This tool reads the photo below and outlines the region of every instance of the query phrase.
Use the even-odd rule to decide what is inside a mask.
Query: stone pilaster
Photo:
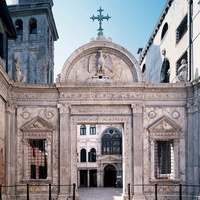
[[[16,127],[15,115],[16,111],[16,107],[14,104],[8,107],[7,106],[6,117],[7,118],[6,120],[7,124],[6,129],[6,151],[6,185],[8,186],[15,185],[16,183],[16,140],[16,135],[15,131]],[[8,195],[14,195],[15,193],[15,189],[12,187],[8,187],[7,191]]]
[[[179,171],[179,167],[178,167],[180,162],[179,149],[180,141],[177,139],[175,139],[173,145],[174,143],[174,180],[180,180]]]
[[[198,185],[199,181],[198,179],[199,175],[198,168],[198,163],[199,161],[197,156],[195,155],[198,155],[198,145],[199,147],[198,138],[198,128],[197,130],[198,122],[198,102],[196,101],[193,103],[187,103],[188,119],[187,139],[188,145],[186,160],[187,158],[187,163],[186,178],[186,184],[193,185]],[[189,193],[193,193],[194,192],[191,188],[189,192]]]
[[[143,149],[143,125],[142,121],[143,105],[142,103],[138,103],[136,104],[132,104],[133,120],[133,164],[133,189],[132,194],[134,191],[134,195],[133,198],[136,199],[145,199],[144,195],[143,194],[142,183],[143,185]]]
[[[155,165],[154,167],[155,156],[154,151],[155,153],[155,139],[150,139],[150,143],[151,147],[150,145],[151,149],[151,157],[150,172],[151,172],[150,176],[150,180],[155,180],[155,173],[154,175],[155,169],[154,171]]]
[[[74,184],[71,181],[71,153],[70,134],[70,106],[68,105],[58,105],[58,106],[60,113],[60,158],[60,171],[59,169],[60,175],[60,183],[61,187],[60,188],[60,192],[59,199],[66,199],[67,195],[68,197],[72,191],[73,188],[68,185]]]
[[[23,155],[26,161],[28,160],[28,148],[29,144],[28,139],[23,139],[22,141],[23,143],[23,147],[24,155]],[[24,168],[23,180],[28,180],[29,179],[28,174],[28,162],[24,162],[23,166]]]

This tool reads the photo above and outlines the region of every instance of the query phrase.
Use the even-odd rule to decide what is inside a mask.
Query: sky
[[[104,11],[102,13],[105,17],[107,14],[111,17],[108,21],[104,19],[102,25],[104,36],[112,38],[112,42],[122,46],[132,53],[134,57],[138,60],[137,50],[141,47],[144,48],[148,41],[162,12],[167,0],[54,0],[53,12],[59,38],[55,43],[55,47],[54,60],[55,64],[54,69],[54,79],[60,73],[64,64],[67,59],[76,49],[85,44],[90,42],[91,38],[96,38],[98,33],[99,23],[96,19],[94,22],[89,18],[100,14],[97,10],[101,7]],[[14,0],[6,0],[8,5],[12,4]]]

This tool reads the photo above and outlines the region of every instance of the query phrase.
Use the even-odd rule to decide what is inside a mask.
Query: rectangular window
[[[172,162],[173,154],[173,149],[172,142],[170,141],[158,141],[156,142],[155,151],[155,177],[158,179],[169,179],[172,172],[172,166],[173,160]]]
[[[29,140],[28,155],[28,176],[32,179],[46,179],[47,177],[47,152],[45,148],[46,144],[46,140],[44,139],[31,139]]]
[[[181,22],[176,31],[176,43],[177,45],[187,31],[188,27],[188,16],[187,14]]]

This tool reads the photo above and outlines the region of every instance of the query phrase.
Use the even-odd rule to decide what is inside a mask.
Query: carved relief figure
[[[184,58],[181,62],[181,65],[178,70],[178,74],[177,77],[179,82],[182,82],[187,81],[187,73],[188,67],[185,59]]]
[[[24,83],[25,81],[25,76],[22,75],[22,73],[19,60],[17,60],[19,59],[15,60],[15,80],[16,82],[20,82]]]
[[[97,74],[99,73],[103,74],[105,73],[105,69],[107,69],[112,72],[113,68],[113,64],[112,59],[110,55],[103,54],[103,51],[102,50],[98,50],[99,54],[93,54],[89,57],[88,62],[88,71],[91,72],[95,66]]]
[[[104,67],[105,61],[103,55],[102,50],[98,50],[100,53],[100,55],[97,61],[97,72],[99,73],[100,71],[100,73],[104,72]]]

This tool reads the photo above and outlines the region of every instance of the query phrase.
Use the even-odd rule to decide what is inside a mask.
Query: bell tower
[[[18,0],[18,4],[8,6],[17,34],[17,39],[13,41],[9,41],[8,66],[8,74],[11,78],[17,82],[21,82],[41,84],[50,84],[54,82],[54,42],[58,39],[58,35],[52,11],[53,4],[53,0]]]

